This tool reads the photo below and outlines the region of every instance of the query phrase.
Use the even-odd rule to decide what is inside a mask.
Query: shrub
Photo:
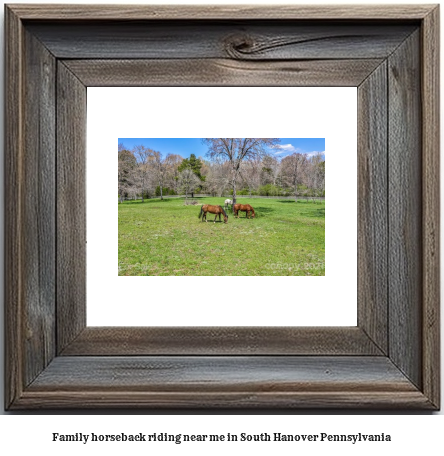
[[[169,195],[175,195],[177,194],[173,189],[166,187],[162,187],[162,193],[164,196]],[[155,192],[155,196],[160,197],[160,186],[157,186]]]
[[[283,191],[282,190],[282,189],[272,184],[268,184],[263,186],[259,187],[259,194],[262,196],[282,196]]]

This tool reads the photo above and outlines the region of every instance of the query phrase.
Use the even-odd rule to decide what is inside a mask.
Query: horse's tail
[[[203,213],[203,206],[202,204],[200,212],[198,216],[199,220],[200,219]]]

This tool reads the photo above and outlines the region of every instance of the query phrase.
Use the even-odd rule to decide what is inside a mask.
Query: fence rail
[[[293,200],[296,198],[293,196],[271,196],[251,195],[253,196],[245,195],[237,195],[237,199],[247,199],[251,198],[268,199],[286,199]],[[214,197],[221,198],[232,199],[232,195],[215,196],[208,194],[195,194],[193,198],[208,197]],[[297,199],[304,200],[325,200],[325,196],[315,196],[317,197],[309,196],[304,196],[300,195]],[[185,195],[163,195],[163,199],[172,198],[185,198]],[[125,201],[138,200],[142,200],[142,197],[138,197],[130,198],[124,198]],[[143,198],[146,199],[159,199],[161,196],[155,196],[157,197]],[[189,195],[188,198],[192,198]]]

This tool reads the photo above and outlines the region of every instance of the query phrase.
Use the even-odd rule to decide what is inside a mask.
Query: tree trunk
[[[142,176],[142,187],[141,192],[142,200],[142,204],[144,201],[144,179]]]
[[[295,202],[297,202],[297,193],[298,195],[297,188],[297,181],[296,178],[294,183],[295,191]]]
[[[161,184],[160,186],[160,195],[162,201],[163,199],[163,189]]]
[[[237,171],[233,170],[232,183],[233,191],[233,195],[232,199],[233,205],[236,204],[236,172]]]

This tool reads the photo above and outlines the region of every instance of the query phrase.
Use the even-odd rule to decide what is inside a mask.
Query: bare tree
[[[167,181],[167,185],[171,188],[178,194],[178,187],[179,175],[180,173],[178,169],[183,160],[182,156],[175,154],[168,154],[168,164]]]
[[[220,161],[228,161],[230,164],[230,179],[233,192],[233,204],[236,203],[236,184],[239,176],[240,168],[242,162],[251,160],[260,157],[265,157],[268,153],[268,149],[278,144],[280,138],[207,138],[202,140],[208,147],[207,155],[211,160]]]
[[[276,187],[278,180],[281,170],[281,163],[277,157],[270,156],[266,156],[262,161],[263,183],[266,184],[272,183]]]
[[[325,189],[325,161],[322,153],[317,153],[310,158],[310,174],[309,178],[310,180],[309,184],[316,192],[319,197],[323,196]]]
[[[136,145],[133,149],[133,154],[137,161],[137,172],[140,183],[142,202],[143,204],[144,198],[144,192],[147,188],[150,176],[150,170],[148,165],[148,161],[152,151],[148,148],[142,145]]]
[[[119,202],[122,202],[125,195],[131,194],[134,190],[135,182],[136,159],[131,151],[127,150],[122,144],[119,144],[118,157],[118,188]]]
[[[252,196],[252,190],[258,190],[261,184],[261,171],[263,167],[261,158],[256,158],[243,163],[240,169],[240,175],[243,183],[248,189],[249,195]]]
[[[286,157],[282,161],[282,166],[285,180],[287,185],[293,187],[295,200],[297,203],[298,195],[298,185],[302,181],[303,175],[307,168],[307,157],[303,154],[295,153],[291,155]]]
[[[168,178],[168,174],[172,172],[171,166],[173,158],[169,153],[164,159],[161,152],[150,150],[150,152],[148,160],[148,164],[151,169],[151,174],[153,178],[157,184],[160,188],[160,197],[163,201],[163,188]]]
[[[228,163],[223,163],[215,162],[210,164],[206,176],[206,180],[204,184],[206,190],[210,193],[215,196],[221,196],[224,194],[230,183],[229,174],[230,174],[229,167]]]
[[[185,168],[179,175],[179,186],[185,193],[187,200],[188,193],[194,192],[195,188],[201,184],[200,180],[190,168]]]

